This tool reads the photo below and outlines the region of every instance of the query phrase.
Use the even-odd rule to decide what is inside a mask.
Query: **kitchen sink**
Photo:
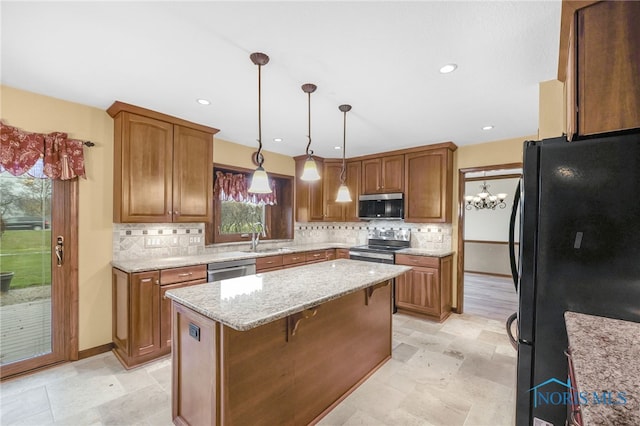
[[[278,254],[281,253],[288,253],[292,252],[292,249],[286,248],[274,248],[264,247],[260,247],[255,250],[247,249],[249,250],[243,250],[244,253],[263,253],[261,254],[268,253]]]

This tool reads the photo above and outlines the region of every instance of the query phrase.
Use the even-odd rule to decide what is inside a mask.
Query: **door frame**
[[[465,205],[464,194],[467,181],[479,180],[475,178],[466,179],[466,173],[483,172],[521,168],[522,168],[524,163],[520,162],[516,163],[509,163],[485,166],[472,167],[459,169],[458,174],[458,213],[457,270],[456,290],[457,300],[456,307],[454,311],[459,314],[462,314],[464,309],[464,245]],[[505,174],[504,177],[510,177]],[[504,176],[498,176],[501,178]]]
[[[52,353],[0,366],[0,381],[41,370],[57,364],[78,359],[79,347],[78,335],[79,329],[78,252],[78,178],[64,181],[52,180],[52,212],[58,212],[51,215],[51,262],[52,274],[51,285],[64,285],[60,291],[51,291],[52,305]],[[56,261],[55,248],[57,235],[64,235],[64,263],[62,267],[56,267]]]

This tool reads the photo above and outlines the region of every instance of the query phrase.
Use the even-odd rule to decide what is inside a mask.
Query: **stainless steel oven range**
[[[368,241],[367,245],[352,247],[349,251],[349,255],[350,259],[380,263],[395,264],[395,251],[410,247],[410,229],[399,230],[372,229],[368,233]],[[395,282],[394,282],[392,294],[393,312],[396,313],[395,296]]]

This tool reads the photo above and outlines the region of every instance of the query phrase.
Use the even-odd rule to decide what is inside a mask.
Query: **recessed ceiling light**
[[[456,70],[457,68],[457,64],[452,64],[447,64],[441,67],[439,71],[444,74],[450,73]]]
[[[483,127],[482,126],[482,130],[490,130],[494,128],[494,126],[492,125],[488,125]]]
[[[335,146],[334,149],[337,150],[341,150],[341,147],[339,146]]]
[[[204,99],[197,99],[197,102],[202,105],[209,105],[212,103],[208,100]]]
[[[281,138],[273,138],[273,141],[276,142],[281,142],[284,140]]]

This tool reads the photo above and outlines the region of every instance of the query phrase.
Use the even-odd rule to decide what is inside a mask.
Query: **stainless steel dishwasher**
[[[256,273],[255,258],[250,258],[248,259],[233,260],[210,263],[207,266],[207,282],[219,281],[220,280],[249,275],[252,275]]]

